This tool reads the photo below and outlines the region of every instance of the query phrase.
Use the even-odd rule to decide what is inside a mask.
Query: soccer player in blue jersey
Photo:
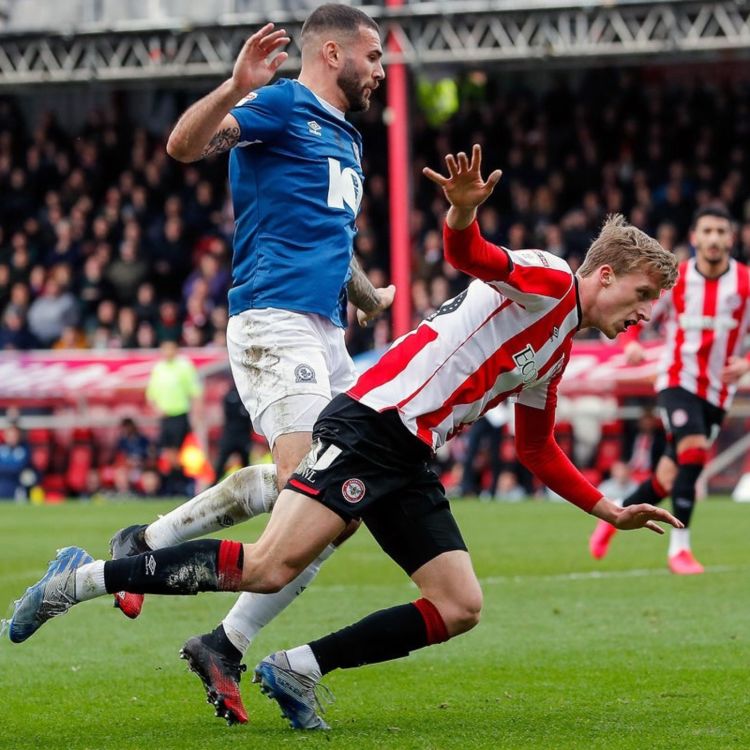
[[[254,426],[270,443],[275,465],[248,466],[148,526],[135,526],[119,531],[110,543],[115,558],[177,544],[270,510],[279,491],[310,448],[312,428],[323,406],[354,383],[355,370],[344,344],[347,296],[357,308],[360,325],[391,305],[395,288],[374,289],[352,255],[355,223],[363,193],[362,140],[356,128],[345,119],[345,112],[365,110],[384,75],[379,26],[359,8],[328,3],[314,10],[301,29],[302,66],[299,77],[267,85],[287,56],[282,49],[291,39],[270,22],[249,38],[238,55],[231,77],[180,116],[166,147],[173,158],[186,163],[229,150],[229,177],[235,215],[233,282],[229,294],[228,352],[235,383]],[[274,595],[244,594],[214,632],[188,639],[181,653],[201,679],[217,712],[231,723],[248,721],[239,691],[242,656],[256,633],[294,599],[310,582],[335,546],[330,546],[293,583]],[[121,592],[115,602],[130,618],[139,615],[143,596]],[[353,523],[339,542],[357,527]]]

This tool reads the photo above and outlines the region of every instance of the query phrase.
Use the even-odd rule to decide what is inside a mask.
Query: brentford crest
[[[345,481],[342,486],[342,495],[346,501],[353,504],[361,501],[365,497],[366,491],[365,485],[361,480],[354,478]]]

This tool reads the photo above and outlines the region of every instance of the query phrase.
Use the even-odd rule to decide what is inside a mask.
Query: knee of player
[[[448,632],[451,637],[461,634],[470,630],[478,624],[480,619],[483,601],[481,591],[468,593],[444,608],[444,613],[443,615]]]

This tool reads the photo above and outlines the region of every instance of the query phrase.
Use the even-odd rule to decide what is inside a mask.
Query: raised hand
[[[266,85],[273,77],[279,67],[288,58],[288,54],[283,51],[271,57],[276,52],[291,41],[284,29],[274,30],[274,23],[268,23],[247,39],[240,52],[235,63],[232,75],[232,81],[237,90],[244,94]]]
[[[471,163],[464,152],[460,152],[455,156],[451,154],[446,155],[445,160],[448,171],[448,177],[444,176],[427,167],[423,168],[423,173],[428,179],[441,186],[447,199],[454,208],[465,210],[473,210],[483,203],[492,193],[502,174],[501,170],[496,170],[491,173],[486,181],[481,177],[481,147],[476,143],[472,148]]]

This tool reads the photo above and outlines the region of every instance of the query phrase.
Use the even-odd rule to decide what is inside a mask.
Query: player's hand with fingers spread
[[[442,175],[427,167],[423,168],[423,174],[429,179],[440,186],[451,205],[448,216],[448,225],[455,229],[463,229],[473,221],[476,209],[480,205],[491,195],[502,174],[500,170],[493,171],[485,182],[481,174],[481,147],[476,144],[472,147],[471,162],[464,152],[446,155],[445,160],[449,176]]]
[[[288,55],[284,50],[271,57],[276,52],[291,41],[284,29],[274,30],[274,23],[268,23],[247,39],[241,50],[235,63],[232,75],[233,85],[243,96],[249,92],[266,85],[273,77],[278,68],[287,59]]]
[[[606,498],[602,498],[593,508],[591,514],[604,520],[621,530],[632,530],[642,528],[647,528],[661,535],[665,532],[656,522],[662,522],[677,528],[684,528],[684,524],[666,510],[646,503],[634,505],[622,508],[614,504]]]

